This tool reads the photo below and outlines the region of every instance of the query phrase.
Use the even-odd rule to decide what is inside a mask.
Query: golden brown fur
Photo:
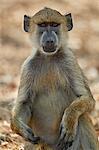
[[[62,23],[66,24],[66,21],[65,16],[61,15],[58,11],[54,10],[52,12],[52,9],[46,7],[42,10],[41,10],[33,16],[31,22],[31,26],[34,22],[36,24],[44,22],[44,21],[49,22],[53,22],[53,21],[58,23]]]

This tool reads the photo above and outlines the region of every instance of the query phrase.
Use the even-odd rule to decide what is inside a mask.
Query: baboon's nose
[[[56,48],[57,43],[56,36],[53,32],[44,32],[43,36],[42,40],[43,38],[42,42],[42,46],[44,51],[49,53],[52,52],[56,51],[57,46]]]
[[[50,49],[54,48],[55,42],[53,38],[48,38],[45,43],[45,46],[49,49]]]
[[[48,38],[46,41],[46,45],[53,45],[55,42],[54,38]]]
[[[56,49],[56,45],[55,47],[56,43],[55,45],[56,41],[55,38],[51,37],[47,37],[47,38],[44,45],[43,46],[43,50],[46,52],[54,52]]]

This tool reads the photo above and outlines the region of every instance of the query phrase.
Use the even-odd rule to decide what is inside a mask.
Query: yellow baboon
[[[72,28],[73,26],[71,14],[63,15],[57,11],[49,8],[44,8],[37,13],[32,17],[24,15],[24,30],[29,33],[31,40],[33,44],[33,53],[27,58],[22,67],[21,74],[20,84],[17,99],[14,107],[12,113],[11,126],[14,131],[19,134],[32,143],[31,148],[27,147],[26,150],[30,149],[37,150],[99,150],[97,137],[95,131],[91,122],[88,114],[93,110],[95,105],[95,101],[91,93],[85,77],[82,71],[77,62],[76,58],[71,49],[68,48],[67,43],[68,37],[68,33]]]

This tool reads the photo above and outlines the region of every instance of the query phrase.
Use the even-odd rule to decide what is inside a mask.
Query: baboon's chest
[[[35,134],[39,136],[45,141],[46,141],[51,144],[55,142],[57,140],[60,123],[63,113],[65,109],[69,104],[70,103],[68,100],[69,96],[68,89],[69,91],[68,81],[64,75],[59,69],[55,68],[50,68],[52,69],[49,69],[42,74],[38,74],[36,82],[35,81],[35,86],[37,86],[38,87],[37,92],[37,94],[35,98],[35,105],[33,105],[33,116],[32,120],[33,124],[32,127]]]
[[[52,91],[56,89],[58,88],[56,87],[65,87],[66,81],[66,80],[63,74],[58,70],[49,69],[48,71],[47,71],[42,75],[43,74],[39,75],[37,82],[39,88],[42,89],[47,89]]]

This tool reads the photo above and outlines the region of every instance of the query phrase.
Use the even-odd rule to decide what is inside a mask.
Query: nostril
[[[45,42],[48,44],[53,44],[55,42],[53,40],[49,40]]]
[[[50,43],[49,39],[48,41],[47,39],[46,43]]]
[[[49,42],[54,43],[54,41],[52,40]]]

